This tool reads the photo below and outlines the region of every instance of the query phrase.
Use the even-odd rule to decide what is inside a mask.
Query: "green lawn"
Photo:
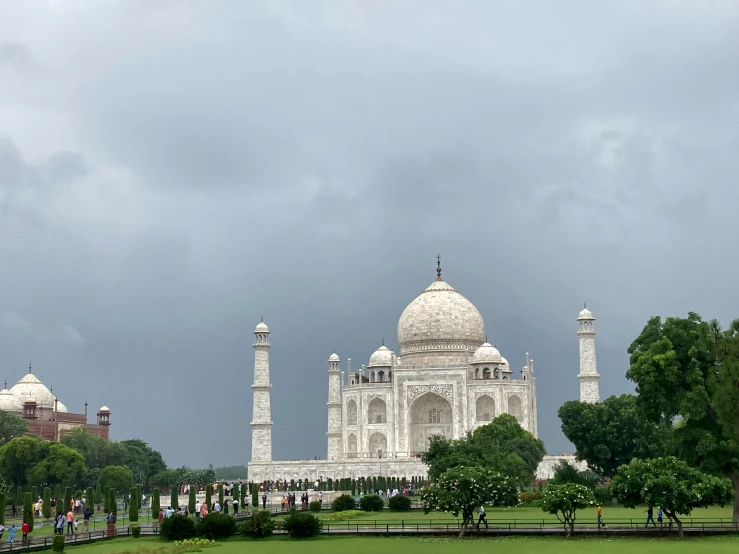
[[[412,524],[427,522],[454,522],[457,518],[448,513],[432,512],[426,515],[422,510],[414,510],[410,512],[400,513],[384,510],[348,520],[353,525],[365,522],[375,522],[398,523],[402,521]],[[558,522],[556,516],[543,512],[540,508],[530,507],[518,507],[514,508],[487,508],[487,519],[490,524],[499,523],[536,524],[550,522]],[[633,522],[637,523],[646,521],[645,508],[630,509],[621,507],[603,507],[603,519],[606,524],[629,523]],[[712,507],[695,510],[689,517],[683,518],[684,524],[723,520],[728,524],[732,519],[732,507]],[[595,507],[578,512],[576,523],[596,525]],[[329,521],[329,525],[340,524],[341,520]],[[327,516],[328,512],[322,512],[321,516]]]
[[[470,538],[461,540],[453,538],[395,538],[373,537],[340,538],[326,537],[305,541],[294,541],[284,538],[276,538],[264,541],[230,540],[202,551],[214,554],[280,554],[293,550],[305,554],[325,554],[329,549],[357,554],[397,553],[408,554],[483,554],[542,554],[566,552],[570,554],[622,554],[625,549],[631,554],[692,554],[697,551],[706,554],[736,553],[739,548],[739,536],[677,539],[594,538],[590,539],[539,538],[517,537],[484,539]],[[120,552],[145,554],[165,544],[155,539],[149,540],[117,539],[96,544],[70,547],[74,554],[116,554]]]

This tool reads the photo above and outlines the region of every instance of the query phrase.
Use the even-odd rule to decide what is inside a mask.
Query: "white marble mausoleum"
[[[252,458],[248,466],[249,479],[255,481],[283,479],[355,478],[377,475],[402,477],[425,476],[428,468],[418,459],[433,435],[440,435],[455,439],[505,413],[514,416],[522,427],[538,437],[536,381],[533,359],[525,353],[520,371],[514,372],[497,347],[488,342],[483,319],[476,307],[442,278],[440,263],[437,259],[437,277],[401,314],[397,329],[398,354],[382,344],[370,357],[368,364],[352,371],[349,359],[345,369],[338,354],[332,353],[328,360],[328,404],[327,456],[325,460],[272,461],[269,364],[270,332],[266,324],[260,321],[255,330],[255,365],[253,391]],[[599,401],[592,313],[586,308],[579,313],[580,374],[581,401]],[[539,479],[548,479],[561,459],[582,466],[573,456],[546,456],[536,473]]]

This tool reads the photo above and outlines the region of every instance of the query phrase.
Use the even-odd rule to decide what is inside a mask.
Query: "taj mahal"
[[[398,354],[382,344],[358,370],[352,370],[350,359],[345,367],[336,351],[328,357],[327,455],[325,460],[272,461],[269,351],[271,346],[269,327],[262,321],[255,327],[252,439],[252,454],[248,469],[249,480],[256,481],[286,479],[355,478],[374,475],[397,476],[426,476],[427,468],[419,458],[433,435],[457,439],[504,413],[514,416],[523,428],[538,438],[536,378],[533,359],[526,352],[520,373],[514,371],[498,349],[487,340],[483,318],[474,305],[442,278],[440,260],[437,256],[436,279],[403,310],[397,325]],[[586,306],[577,317],[580,352],[580,401],[597,402],[599,377],[596,366],[594,318]],[[546,456],[537,469],[537,479],[548,479],[562,460],[582,468],[572,455]]]

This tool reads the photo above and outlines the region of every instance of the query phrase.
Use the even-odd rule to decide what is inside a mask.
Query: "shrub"
[[[593,492],[594,494],[595,500],[598,504],[605,505],[611,505],[615,504],[615,503],[608,487],[604,486],[596,486]]]
[[[212,505],[212,484],[208,484],[205,488],[205,503],[207,507],[208,510],[210,510]]]
[[[140,538],[141,534],[141,527],[138,525],[134,525],[132,526],[131,527],[131,534],[134,539],[136,539]]]
[[[138,522],[138,507],[136,499],[134,495],[136,493],[134,488],[134,494],[131,494],[129,501],[129,512],[128,516],[129,518],[129,522]]]
[[[43,491],[42,515],[44,519],[51,519],[51,487],[45,487]]]
[[[298,512],[294,507],[288,516],[284,519],[284,529],[289,533],[291,538],[300,539],[313,537],[319,534],[322,528],[322,523],[320,519],[312,514],[307,512]]]
[[[310,511],[315,512],[320,512],[322,507],[322,503],[318,500],[315,500],[310,502],[309,507]]]
[[[85,497],[86,501],[85,506],[90,510],[91,514],[95,514],[95,497],[94,488],[90,487],[86,489]]]
[[[65,487],[64,498],[64,502],[63,513],[65,513],[70,510],[70,505],[71,507],[73,497],[72,492],[72,488],[70,487]]]
[[[254,507],[258,507],[259,505],[259,487],[255,482],[252,486],[251,495],[252,499],[251,499],[253,508]]]
[[[390,511],[396,512],[400,512],[409,511],[411,507],[411,502],[409,498],[399,494],[390,498],[388,502],[388,507]]]
[[[191,514],[195,514],[196,502],[196,488],[191,485],[189,491],[188,505],[188,509]]]
[[[355,510],[356,506],[356,503],[353,497],[347,494],[343,494],[334,499],[332,503],[332,510],[335,512],[339,512],[351,510]]]
[[[52,546],[52,550],[55,552],[63,552],[65,545],[65,537],[62,535],[55,535],[53,539]]]
[[[237,526],[235,518],[223,513],[214,512],[209,514],[204,518],[200,519],[196,527],[196,532],[199,537],[203,537],[210,540],[219,540],[231,537],[236,534]]]
[[[170,491],[170,506],[173,510],[177,510],[179,507],[179,494],[178,485],[173,485]]]
[[[97,483],[95,488],[94,495],[94,503],[98,504],[103,503],[104,499],[102,491],[101,483]],[[59,497],[59,496],[60,495],[55,493],[57,499]]]
[[[218,502],[222,509],[224,506],[224,487],[223,483],[219,483],[218,486]]]
[[[360,517],[366,517],[368,513],[360,510],[349,510],[347,511],[339,512],[335,512],[331,514],[320,517],[324,521],[328,520],[333,521],[343,521]]]
[[[195,523],[193,519],[179,514],[174,514],[169,517],[163,519],[159,532],[163,539],[172,541],[189,539],[195,537],[196,534]]]
[[[540,501],[541,497],[541,492],[524,492],[520,493],[519,498],[520,504],[530,506],[539,506],[538,502]]]
[[[368,512],[379,511],[383,510],[384,505],[384,500],[377,495],[372,494],[362,497],[359,502],[361,510]]]
[[[257,539],[266,538],[272,535],[276,523],[273,520],[269,511],[264,510],[256,513],[246,520],[241,527],[240,532],[245,535]]]

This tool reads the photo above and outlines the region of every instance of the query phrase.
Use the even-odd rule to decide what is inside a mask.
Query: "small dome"
[[[23,403],[19,397],[17,397],[6,388],[0,390],[0,411],[11,412],[22,412],[23,408]]]
[[[56,408],[59,413],[66,413],[68,412],[67,408],[62,402],[57,399]]]
[[[267,325],[262,321],[260,321],[257,325],[254,332],[257,333],[269,333],[269,329]]]
[[[594,319],[592,313],[586,308],[588,307],[584,307],[583,310],[581,310],[577,319],[580,320],[590,320]]]
[[[485,363],[501,363],[503,358],[497,348],[486,342],[479,347],[475,352],[472,359],[472,364]]]
[[[39,407],[50,409],[54,409],[54,395],[34,374],[29,371],[23,378],[19,380],[17,384],[13,386],[9,391],[24,402],[29,396],[34,398]]]
[[[506,358],[502,357],[501,358],[502,368],[505,369],[510,369],[509,363]]]
[[[330,356],[328,360],[330,362],[340,362],[340,357],[334,351]]]
[[[110,409],[106,406],[108,405],[104,405],[99,409],[98,413],[110,413]]]
[[[388,349],[386,346],[382,345],[379,349],[374,352],[370,358],[367,368],[378,367],[392,367],[392,358],[393,354],[392,350]]]
[[[35,399],[31,396],[29,396],[25,398],[23,404],[26,405],[36,405],[37,403]]]

